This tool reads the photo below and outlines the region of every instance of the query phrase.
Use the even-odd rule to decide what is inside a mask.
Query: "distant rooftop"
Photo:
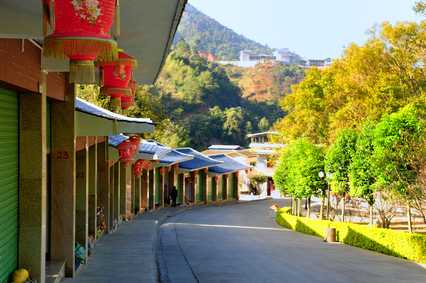
[[[247,135],[247,138],[258,137],[258,136],[273,135],[279,135],[279,133],[275,131],[268,131],[266,132],[262,132],[250,134]]]
[[[210,150],[241,150],[244,148],[238,145],[211,145],[211,146],[207,148]]]

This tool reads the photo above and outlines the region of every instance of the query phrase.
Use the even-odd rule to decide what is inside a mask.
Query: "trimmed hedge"
[[[336,228],[337,240],[345,244],[386,254],[414,261],[420,263],[426,263],[426,235],[405,232],[379,228],[375,228],[358,224],[335,222],[324,220],[316,220],[294,216],[289,213],[291,209],[285,208],[277,210],[276,219],[277,223],[284,227],[300,232],[324,238],[326,229],[330,227]]]

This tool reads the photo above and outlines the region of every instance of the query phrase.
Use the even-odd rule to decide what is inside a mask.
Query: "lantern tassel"
[[[71,61],[70,64],[70,74],[69,79],[70,83],[91,84],[95,83],[95,66],[93,61]]]
[[[119,37],[121,32],[120,12],[120,5],[119,0],[116,0],[116,8],[115,12],[114,31],[115,37]]]
[[[115,41],[111,40],[104,40],[92,38],[65,37],[63,38],[47,36],[45,40],[43,52],[46,57],[51,57],[61,59],[65,59],[70,56],[74,54],[80,55],[89,53],[93,54],[97,54],[97,58],[101,60],[117,60],[118,55],[118,51],[117,46]]]

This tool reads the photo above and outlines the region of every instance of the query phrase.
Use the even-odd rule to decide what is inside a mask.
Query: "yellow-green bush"
[[[277,223],[284,227],[300,232],[324,238],[326,229],[330,227],[336,228],[338,241],[349,245],[374,251],[415,261],[421,263],[426,263],[426,236],[418,234],[379,228],[375,228],[363,225],[322,220],[316,220],[290,215],[288,208],[278,210],[276,217]]]

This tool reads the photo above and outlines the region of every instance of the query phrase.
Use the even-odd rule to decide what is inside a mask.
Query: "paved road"
[[[268,282],[322,282],[326,283],[361,282],[375,283],[380,282],[388,283],[395,282],[426,282],[426,269],[410,262],[345,245],[324,243],[318,238],[283,229],[275,224],[273,212],[270,208],[272,200],[243,204],[225,205],[221,207],[203,207],[190,210],[171,218],[160,227],[160,239],[159,256],[161,278],[163,282]]]

